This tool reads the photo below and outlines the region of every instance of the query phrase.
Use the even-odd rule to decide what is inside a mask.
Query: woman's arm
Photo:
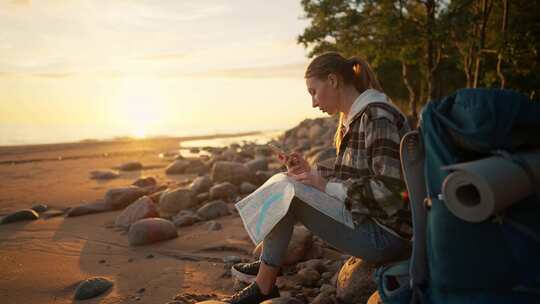
[[[346,193],[345,203],[349,206],[361,210],[371,215],[382,218],[390,217],[404,207],[404,203],[401,197],[402,193],[405,189],[405,185],[402,179],[400,158],[399,154],[400,132],[396,123],[385,117],[371,119],[368,117],[359,123],[360,133],[363,131],[365,140],[365,150],[368,168],[371,173],[368,175],[359,175],[358,178],[353,178],[343,181],[343,186]],[[359,171],[366,172],[362,166],[354,168]]]
[[[402,193],[405,189],[405,185],[402,179],[399,154],[400,130],[395,122],[385,115],[367,115],[362,119],[350,126],[358,129],[356,132],[352,132],[341,149],[350,149],[352,154],[357,154],[349,157],[344,157],[341,164],[353,178],[342,180],[335,178],[326,179],[314,170],[303,170],[299,173],[289,170],[289,176],[303,183],[314,187],[345,202],[348,206],[367,214],[385,218],[394,214],[399,210],[403,208]],[[367,157],[367,161],[360,160]],[[336,172],[336,176],[341,175]]]

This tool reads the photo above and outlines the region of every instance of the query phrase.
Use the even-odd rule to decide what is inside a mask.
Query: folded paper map
[[[295,197],[310,205],[322,213],[347,226],[354,230],[354,225],[350,211],[347,210],[343,202],[333,197],[310,186],[308,186],[294,180],[283,173],[280,173],[273,176],[255,191],[237,203],[235,205],[241,217],[245,227],[251,239],[255,244],[259,244],[264,238],[282,218],[286,215],[291,203]]]

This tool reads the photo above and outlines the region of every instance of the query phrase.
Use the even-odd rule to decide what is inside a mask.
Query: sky
[[[121,136],[177,136],[291,128],[305,118],[322,117],[322,113],[312,107],[303,76],[304,70],[308,63],[307,50],[295,41],[309,23],[303,16],[299,0],[256,1],[252,0],[167,0],[155,1],[125,0],[39,0],[0,0],[0,145],[74,141],[91,138],[100,139]]]

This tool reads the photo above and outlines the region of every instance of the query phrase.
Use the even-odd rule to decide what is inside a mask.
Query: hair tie
[[[360,76],[362,69],[361,65],[359,64],[361,63],[354,63],[352,68],[354,73],[356,77]]]

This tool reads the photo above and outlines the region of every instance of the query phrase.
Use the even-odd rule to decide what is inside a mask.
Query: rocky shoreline
[[[273,175],[285,170],[272,154],[267,145],[245,142],[224,147],[205,147],[191,148],[190,154],[199,156],[184,157],[181,152],[175,153],[165,151],[159,155],[168,165],[163,169],[166,176],[187,175],[194,177],[182,181],[172,180],[161,181],[151,176],[142,176],[129,185],[106,189],[102,198],[73,207],[60,209],[49,208],[44,204],[37,204],[28,209],[17,210],[0,219],[1,224],[50,218],[59,216],[72,217],[121,210],[110,228],[126,236],[130,246],[144,246],[177,238],[180,231],[197,223],[204,223],[201,227],[210,231],[221,231],[222,225],[215,220],[224,217],[239,217],[233,204],[255,190]],[[364,303],[375,288],[371,279],[373,267],[356,258],[345,255],[322,241],[301,226],[296,226],[289,250],[284,275],[277,281],[283,297],[266,302],[268,303]],[[335,152],[332,142],[337,122],[335,118],[306,119],[295,127],[283,133],[274,143],[280,145],[287,151],[301,151],[311,164],[327,165],[333,162]],[[91,277],[79,283],[73,297],[77,300],[92,298],[104,293],[114,286],[114,281],[100,277]],[[106,170],[90,170],[88,178],[97,181],[116,180],[122,172],[142,171],[148,165],[132,159]],[[212,300],[205,303],[217,303],[219,297],[214,294],[198,294],[189,292],[176,295],[169,304],[184,304]],[[249,260],[238,256],[222,256],[223,269],[221,280],[232,280],[230,269],[234,263]],[[237,291],[246,285],[237,280],[233,286]],[[260,245],[251,254],[254,261],[260,253]]]

